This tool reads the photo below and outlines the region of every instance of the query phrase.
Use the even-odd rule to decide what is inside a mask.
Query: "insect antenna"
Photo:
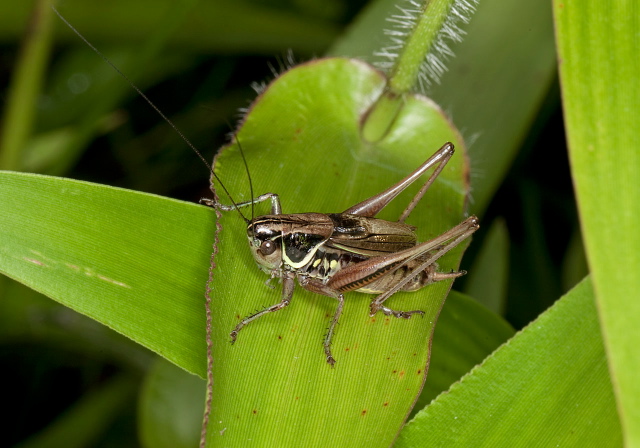
[[[252,180],[247,162],[244,151],[236,134],[235,135],[235,140],[238,146],[245,168],[246,173],[248,178],[250,192],[251,204],[251,221],[253,221],[255,216],[254,212],[254,208],[255,202],[253,199],[254,197],[254,193],[252,184]]]
[[[221,186],[223,190],[233,205],[246,223],[250,222],[240,210],[237,204],[232,197],[224,184],[221,180],[215,173],[211,164],[203,157],[201,153],[170,119],[111,61],[90,42],[52,5],[51,7],[56,14],[81,40],[99,56],[121,76],[157,113],[180,137],[196,154],[205,165],[216,180]],[[243,160],[248,174],[248,169],[244,154],[241,150]],[[251,181],[249,176],[250,187],[252,192]],[[253,213],[253,202],[252,204],[252,215]]]

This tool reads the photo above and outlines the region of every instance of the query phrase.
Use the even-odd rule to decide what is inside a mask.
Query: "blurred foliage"
[[[208,161],[226,140],[232,126],[228,117],[237,117],[256,95],[251,84],[267,82],[291,63],[287,53],[292,48],[296,59],[307,60],[325,51],[365,5],[365,1],[279,0],[256,2],[136,2],[65,2],[61,12],[152,99],[201,150]],[[63,23],[55,21],[53,51],[24,154],[19,158],[20,170],[54,174],[192,201],[208,196],[208,171],[179,138],[90,48],[71,35]],[[555,82],[522,143],[514,137],[519,152],[483,216],[482,226],[462,264],[471,271],[476,259],[488,259],[480,249],[495,221],[508,232],[509,243],[499,251],[500,274],[505,276],[503,289],[491,293],[507,299],[495,308],[505,310],[506,319],[518,330],[530,322],[586,274],[567,159],[558,88]],[[127,389],[150,368],[154,357],[144,349],[83,316],[77,314],[4,277],[0,279],[0,365],[4,373],[2,385],[5,407],[14,410],[4,421],[6,445],[12,446],[57,420],[64,427],[64,414],[82,398],[102,400],[100,392],[124,383]],[[3,103],[11,96],[8,89],[26,32],[30,11],[35,3],[7,0],[0,7],[0,74]],[[125,393],[108,405],[113,419],[108,429],[96,424],[92,446],[137,446],[135,426],[131,423],[135,397]],[[462,279],[455,289],[475,290]],[[462,129],[472,134],[483,129]],[[261,173],[254,167],[254,177]]]

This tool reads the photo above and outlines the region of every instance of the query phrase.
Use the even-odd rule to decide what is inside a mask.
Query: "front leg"
[[[326,285],[320,280],[301,275],[298,278],[299,284],[305,289],[312,292],[332,297],[338,300],[338,306],[331,321],[330,325],[323,344],[327,362],[333,367],[335,363],[335,360],[332,355],[330,347],[335,328],[340,316],[341,316],[344,304],[344,298],[342,293]]]
[[[282,300],[278,303],[249,316],[243,319],[234,329],[230,334],[232,344],[235,342],[239,331],[249,323],[268,313],[277,311],[282,309],[289,305],[294,291],[295,284],[294,280],[295,276],[293,273],[287,272],[283,278]]]
[[[202,198],[199,202],[205,205],[225,211],[230,211],[236,209],[263,202],[267,200],[271,200],[271,214],[274,215],[282,214],[281,206],[278,195],[273,193],[266,193],[251,200],[230,205],[224,204],[214,199]]]

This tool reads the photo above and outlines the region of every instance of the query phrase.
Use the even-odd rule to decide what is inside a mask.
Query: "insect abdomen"
[[[321,247],[316,253],[314,258],[304,269],[306,273],[309,277],[320,279],[326,282],[337,272],[341,269],[364,260],[368,258],[360,255],[342,251],[327,250]]]

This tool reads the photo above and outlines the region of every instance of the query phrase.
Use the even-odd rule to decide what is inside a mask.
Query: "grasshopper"
[[[337,299],[338,304],[323,342],[326,361],[332,366],[336,363],[331,351],[331,342],[344,305],[344,293],[350,291],[377,294],[370,304],[370,317],[380,311],[386,315],[407,319],[416,314],[423,315],[423,310],[397,311],[387,307],[384,302],[397,291],[416,291],[429,284],[462,276],[465,271],[437,272],[437,260],[479,229],[478,219],[473,215],[441,235],[427,242],[418,243],[414,227],[404,222],[454,154],[454,144],[446,143],[419,167],[399,182],[386,190],[351,207],[341,213],[329,214],[313,213],[283,214],[278,194],[267,193],[249,201],[227,205],[214,200],[202,199],[202,203],[227,211],[269,200],[271,204],[271,214],[247,219],[247,236],[251,252],[259,268],[272,278],[279,278],[282,282],[282,294],[280,302],[248,316],[241,320],[230,333],[231,343],[235,342],[240,331],[251,322],[267,314],[284,309],[292,300],[296,280],[303,289]],[[436,168],[396,222],[379,219],[374,217],[399,194],[431,168]]]
[[[418,243],[414,227],[404,222],[455,153],[453,143],[445,144],[412,173],[386,190],[351,207],[341,213],[331,214],[311,213],[283,214],[278,194],[267,193],[258,197],[242,203],[235,203],[224,185],[198,150],[140,89],[78,31],[52,6],[54,11],[66,25],[111,66],[178,134],[208,168],[212,176],[222,187],[233,205],[225,205],[216,200],[202,199],[202,203],[226,211],[237,210],[247,224],[247,235],[251,252],[260,269],[273,278],[280,278],[283,284],[281,301],[243,319],[230,333],[231,343],[236,341],[239,331],[251,322],[269,313],[281,310],[290,304],[294,292],[296,279],[301,288],[334,298],[339,302],[323,342],[326,360],[332,367],[336,362],[331,351],[331,342],[344,305],[344,293],[351,291],[376,294],[370,305],[370,316],[380,311],[389,316],[408,319],[415,314],[424,314],[422,310],[396,311],[384,305],[385,301],[397,291],[416,291],[429,284],[462,276],[465,271],[438,272],[437,260],[475,232],[479,227],[477,216],[471,216],[456,226],[430,241]],[[435,169],[396,222],[375,218],[392,200],[431,168]],[[250,206],[267,200],[271,201],[271,214],[248,219],[240,212],[241,207]],[[238,143],[245,165],[244,154]]]

